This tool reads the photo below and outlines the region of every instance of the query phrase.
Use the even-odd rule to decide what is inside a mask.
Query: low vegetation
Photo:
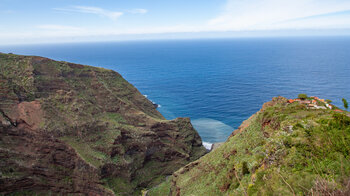
[[[344,113],[340,113],[329,109],[325,110],[310,110],[304,104],[294,103],[290,104],[283,98],[279,97],[264,105],[262,110],[249,119],[245,128],[236,131],[223,145],[196,161],[182,168],[173,174],[170,182],[166,182],[149,191],[150,195],[274,195],[348,195],[350,190],[349,184],[350,180],[350,118]]]

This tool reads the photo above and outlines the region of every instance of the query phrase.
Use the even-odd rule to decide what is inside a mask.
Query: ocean
[[[173,119],[177,117],[190,117],[192,123],[206,143],[223,142],[242,122],[260,109],[263,103],[269,101],[272,97],[281,95],[290,98],[295,98],[298,94],[302,93],[332,100],[335,105],[343,108],[341,100],[343,97],[350,100],[350,37],[292,37],[290,38],[239,38],[231,39],[187,40],[135,41],[91,43],[24,45],[0,46],[0,52],[42,56],[54,59],[107,68],[117,71],[127,80],[139,89],[141,93],[160,106],[158,110],[168,119]]]

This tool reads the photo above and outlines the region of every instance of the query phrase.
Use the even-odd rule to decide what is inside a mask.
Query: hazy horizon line
[[[212,32],[190,33],[185,32],[183,33],[166,33],[154,34],[132,35],[125,34],[117,38],[112,38],[103,39],[101,36],[101,39],[90,39],[90,37],[85,38],[81,37],[73,38],[70,40],[59,41],[54,40],[46,41],[31,41],[19,43],[19,42],[0,44],[0,46],[10,46],[33,45],[67,44],[84,43],[103,43],[107,42],[111,43],[116,42],[129,42],[152,41],[170,41],[193,40],[211,40],[234,39],[243,39],[266,38],[282,38],[321,37],[350,37],[350,29],[336,30],[338,31],[330,30],[313,30],[307,31],[303,30],[287,31],[256,31],[234,32]],[[193,35],[187,37],[183,35]],[[58,40],[61,38],[56,38]]]

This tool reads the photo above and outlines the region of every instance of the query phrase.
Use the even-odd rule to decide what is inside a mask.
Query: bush
[[[343,97],[342,101],[344,105],[344,108],[347,109],[348,109],[348,103],[346,99],[344,98]]]
[[[331,102],[332,104],[332,101],[328,99],[325,100],[325,101],[330,104]]]
[[[299,93],[298,98],[303,99],[307,99],[309,97],[305,94],[300,94]]]
[[[250,173],[249,170],[247,163],[247,162],[244,161],[242,165],[242,174],[245,175]]]

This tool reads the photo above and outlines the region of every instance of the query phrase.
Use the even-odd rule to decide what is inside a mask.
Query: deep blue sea
[[[259,110],[263,103],[278,95],[293,98],[302,93],[332,100],[338,106],[342,106],[341,97],[350,100],[350,37],[296,37],[294,38],[257,38],[194,40],[149,41],[133,41],[123,42],[35,45],[15,46],[0,46],[0,52],[10,52],[18,54],[35,55],[77,63],[102,67],[115,70],[136,87],[151,100],[162,106],[158,110],[168,119],[172,119],[176,117],[190,117],[194,126],[199,132],[203,140],[207,142],[218,142],[225,141],[232,131],[239,126],[241,122]]]

